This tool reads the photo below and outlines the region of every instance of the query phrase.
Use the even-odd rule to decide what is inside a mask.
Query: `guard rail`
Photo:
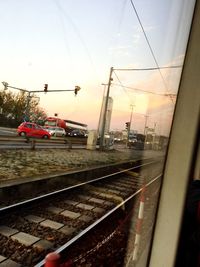
[[[86,145],[87,143],[87,138],[68,137],[52,137],[49,139],[43,139],[31,137],[24,136],[26,137],[16,136],[0,136],[0,145],[4,145],[9,143],[18,144],[24,144],[22,143],[30,144],[30,148],[34,150],[35,149],[37,145],[46,145],[46,146],[54,144],[54,145],[58,144],[57,145],[63,144],[65,145],[70,149],[71,149],[73,145]]]

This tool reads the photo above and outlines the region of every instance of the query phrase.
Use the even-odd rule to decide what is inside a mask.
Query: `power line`
[[[114,70],[121,71],[152,71],[162,69],[169,69],[178,68],[182,68],[182,65],[176,65],[172,66],[158,67],[142,68],[129,68],[125,69],[127,68],[120,69],[114,68]]]
[[[142,89],[129,87],[128,86],[124,86],[124,85],[120,83],[121,84],[117,84],[111,83],[116,86],[121,86],[123,88],[131,89],[131,90],[143,92],[144,93],[155,94],[158,95],[156,94],[160,95],[158,93],[150,92],[151,91],[146,91]]]
[[[118,23],[117,32],[117,36],[118,34],[119,33],[120,33],[122,23],[124,15],[125,8],[128,0],[124,0],[122,4],[120,11],[121,9],[121,11]],[[115,43],[116,47],[119,43],[119,39],[115,37],[116,42]],[[114,60],[114,55],[115,57],[114,53],[112,53],[111,62],[115,61]]]
[[[68,14],[62,7],[58,0],[54,0],[57,7],[60,13],[63,14],[64,18],[70,23],[75,33],[79,39],[85,51],[90,63],[95,74],[98,80],[99,80],[99,76],[96,70],[96,68],[91,56],[90,52],[82,35],[79,29],[76,25],[72,19]],[[66,34],[66,30],[64,33]],[[62,22],[63,24],[65,23],[63,22]]]
[[[136,88],[125,86],[124,86],[117,75],[114,70],[116,69],[113,70],[113,71],[116,77],[120,84],[111,83],[113,84],[111,85],[120,86],[124,89],[125,88],[133,90],[138,91],[145,93],[153,94],[163,96],[170,96],[173,94],[165,94],[157,93],[149,91],[144,90],[142,89]],[[124,92],[129,96],[126,91]]]
[[[116,71],[113,71],[116,77],[120,84],[121,85],[117,85],[122,87],[122,88],[127,95],[131,101],[132,103],[132,100],[129,95],[126,91],[127,90],[124,90],[126,87],[124,87],[120,80],[118,76],[115,72]],[[112,85],[116,85],[114,84],[112,83]]]
[[[136,9],[132,0],[130,0],[130,2],[133,8],[139,23],[143,32],[145,38],[150,50],[154,60],[156,64],[158,70],[163,81],[165,87],[167,91],[169,91],[166,84],[165,80],[162,74],[158,63],[152,48],[149,41],[144,29],[144,28],[141,21]],[[171,98],[172,103],[173,103],[173,99]]]
[[[136,88],[125,86],[120,82],[120,84],[117,84],[113,83],[111,84],[117,86],[121,86],[121,87],[133,90],[138,91],[145,93],[158,95],[161,96],[176,96],[176,94],[163,94],[154,92],[148,91],[142,89]]]

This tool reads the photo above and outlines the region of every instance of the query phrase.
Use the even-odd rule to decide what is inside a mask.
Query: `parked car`
[[[39,125],[35,124],[37,123],[26,122],[22,122],[18,127],[17,131],[18,135],[22,136],[33,137],[48,139],[49,139],[51,135],[50,136],[49,132],[44,129]]]
[[[74,130],[73,130],[68,134],[69,136],[78,137],[88,137],[88,136],[86,132],[81,130],[76,129]]]
[[[59,127],[47,127],[49,128],[45,128],[47,132],[48,131],[51,135],[52,136],[59,136],[64,137],[66,134],[65,130],[63,128]]]

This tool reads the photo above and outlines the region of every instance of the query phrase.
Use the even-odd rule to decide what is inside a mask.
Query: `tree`
[[[38,99],[33,95],[29,98],[29,103],[28,100],[29,95],[25,92],[13,93],[11,91],[7,91],[3,90],[4,91],[0,91],[0,125],[3,126],[17,127],[24,119],[27,112],[29,113],[30,117],[30,121],[34,121],[36,122],[40,119],[44,120],[47,116],[44,110],[38,105],[39,103]]]

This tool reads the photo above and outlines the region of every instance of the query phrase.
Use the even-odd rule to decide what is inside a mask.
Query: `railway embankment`
[[[8,181],[9,183],[13,180],[18,180],[37,177],[46,176],[50,174],[57,174],[75,170],[80,170],[85,168],[98,166],[115,163],[128,160],[135,159],[144,155],[150,155],[153,151],[139,151],[127,149],[104,151],[92,150],[78,149],[74,150],[54,149],[40,149],[34,151],[23,149],[16,149],[12,150],[0,150],[0,186],[4,186]],[[162,152],[154,151],[155,154],[160,154]]]

